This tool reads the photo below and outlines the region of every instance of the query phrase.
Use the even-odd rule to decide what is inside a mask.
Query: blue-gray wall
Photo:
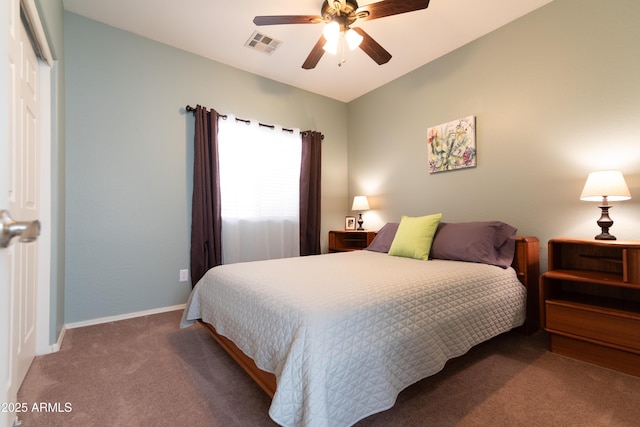
[[[413,215],[442,211],[446,220],[502,219],[518,227],[521,233],[539,236],[544,260],[546,239],[558,236],[592,237],[596,233],[597,205],[577,200],[588,171],[612,167],[623,170],[634,199],[615,204],[611,214],[616,222],[612,231],[621,238],[640,239],[640,146],[636,130],[640,109],[640,56],[636,54],[640,39],[640,4],[634,0],[609,0],[606,7],[594,0],[558,0],[387,85],[346,105],[221,65],[69,13],[64,13],[64,55],[66,86],[66,159],[57,175],[66,178],[66,211],[64,283],[64,323],[75,322],[184,303],[190,285],[178,283],[178,270],[188,266],[192,116],[184,113],[184,106],[198,103],[243,117],[305,129],[320,129],[326,136],[323,148],[323,236],[330,229],[341,228],[353,194],[369,194],[373,209],[365,214],[366,224],[373,229],[404,214]],[[426,128],[470,114],[477,116],[478,168],[430,175],[426,166]]]
[[[615,203],[610,213],[615,222],[611,233],[625,239],[640,239],[640,136],[638,132],[640,113],[640,2],[633,0],[614,0],[603,3],[596,0],[556,0],[546,6],[395,81],[350,103],[349,108],[349,193],[371,195],[373,209],[364,215],[373,230],[388,221],[398,221],[401,215],[416,215],[443,212],[443,221],[502,220],[515,225],[522,234],[539,236],[543,269],[546,265],[546,241],[554,237],[592,237],[600,232],[595,222],[599,216],[598,203],[580,202],[579,197],[588,172],[609,168],[622,170],[634,199]],[[476,115],[478,164],[477,168],[431,174],[427,171],[427,128],[469,115]]]
[[[178,271],[189,267],[189,255],[193,129],[193,115],[185,113],[184,106],[200,104],[221,112],[304,130],[311,129],[323,132],[323,234],[343,221],[342,207],[347,195],[347,108],[345,104],[250,74],[70,13],[65,13],[66,103],[66,255],[65,322],[69,323],[183,304],[191,288],[189,283],[179,283]]]

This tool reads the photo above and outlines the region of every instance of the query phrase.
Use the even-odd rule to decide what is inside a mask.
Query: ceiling
[[[394,56],[387,64],[378,65],[361,50],[347,51],[345,65],[338,67],[338,57],[325,53],[314,70],[305,70],[300,67],[322,33],[322,24],[273,25],[257,27],[252,22],[255,15],[320,15],[322,0],[243,0],[233,1],[211,0],[62,0],[66,10],[106,24],[264,77],[341,101],[348,102],[498,28],[552,1],[544,0],[431,0],[428,9],[367,21],[357,22],[352,26],[362,28]],[[247,41],[256,30],[283,43],[270,55],[245,47]],[[361,6],[375,2],[362,0],[357,3]]]

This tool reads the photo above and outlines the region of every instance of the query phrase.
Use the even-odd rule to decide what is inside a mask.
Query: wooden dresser
[[[640,377],[640,241],[603,241],[591,239],[558,238],[548,241],[548,271],[540,277],[541,327],[549,333],[549,343],[551,351],[635,375]]]
[[[358,231],[345,230],[341,231],[329,231],[328,240],[328,248],[329,252],[341,252],[357,250],[361,250],[367,247],[372,242],[376,235],[376,232],[372,231]]]

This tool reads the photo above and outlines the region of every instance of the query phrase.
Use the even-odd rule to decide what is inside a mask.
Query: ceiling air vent
[[[259,32],[255,31],[245,44],[245,46],[263,53],[270,55],[273,53],[276,48],[280,46],[282,42],[278,40],[272,38]]]

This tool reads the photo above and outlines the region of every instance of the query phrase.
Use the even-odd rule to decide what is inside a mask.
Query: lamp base
[[[359,231],[363,231],[364,230],[363,226],[363,222],[362,215],[363,214],[359,213],[358,220],[357,219],[358,226],[357,230]]]
[[[609,216],[608,211],[611,206],[609,205],[598,206],[601,208],[601,216],[597,223],[601,228],[602,232],[594,238],[597,240],[616,240],[616,237],[610,234],[609,233],[609,229],[614,223]]]
[[[595,239],[598,240],[616,240],[617,238],[607,232],[604,232],[600,234],[595,236]]]

